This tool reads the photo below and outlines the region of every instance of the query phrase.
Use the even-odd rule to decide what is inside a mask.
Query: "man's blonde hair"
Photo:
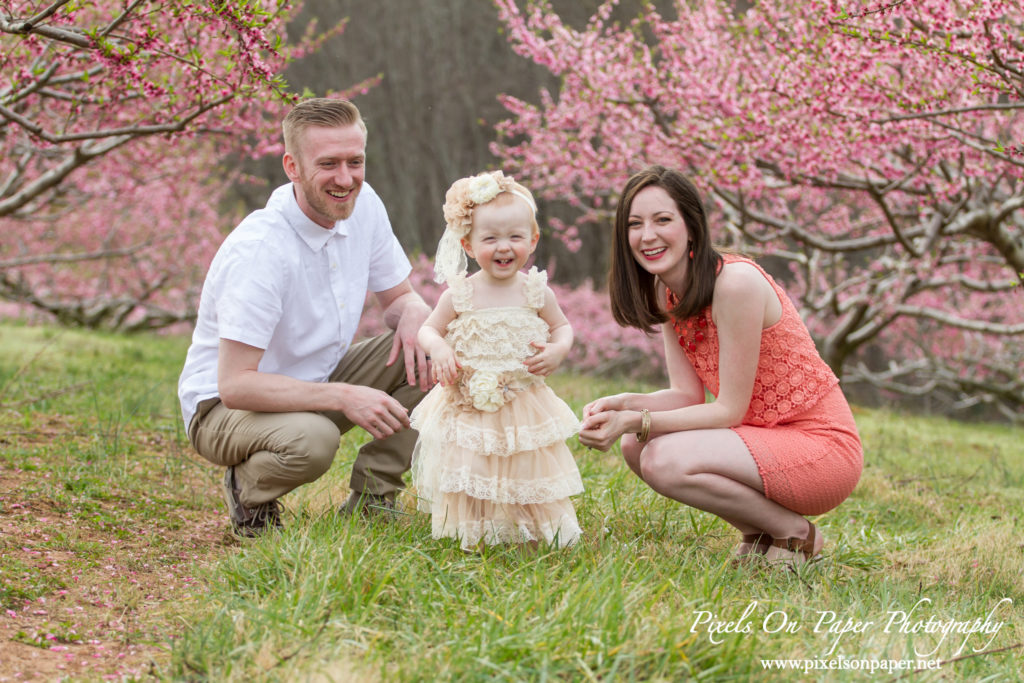
[[[366,137],[367,128],[357,107],[349,100],[324,98],[313,98],[299,102],[287,115],[282,124],[282,129],[286,153],[295,154],[299,138],[308,127],[338,127],[357,125]]]

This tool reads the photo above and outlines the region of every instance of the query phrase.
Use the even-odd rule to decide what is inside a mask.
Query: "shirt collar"
[[[347,220],[338,220],[332,229],[327,229],[315,222],[306,215],[299,206],[295,197],[294,183],[289,183],[278,188],[272,195],[270,204],[280,203],[280,209],[286,220],[292,228],[312,251],[320,251],[333,236],[348,236]]]

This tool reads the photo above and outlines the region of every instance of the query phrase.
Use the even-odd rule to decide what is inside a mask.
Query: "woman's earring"
[[[689,259],[692,260],[693,260],[694,256],[694,253],[692,249],[689,252]]]

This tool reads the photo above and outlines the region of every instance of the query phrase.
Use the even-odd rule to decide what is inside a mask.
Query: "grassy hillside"
[[[797,571],[734,568],[728,563],[736,535],[711,516],[665,500],[641,485],[614,454],[590,451],[571,441],[588,490],[575,501],[585,538],[573,550],[527,554],[505,547],[467,555],[450,542],[430,539],[429,522],[404,495],[405,513],[392,524],[337,519],[332,511],[345,498],[352,457],[365,436],[358,429],[345,436],[336,463],[324,478],[285,497],[287,530],[258,541],[240,543],[229,537],[219,491],[220,472],[190,451],[181,425],[174,391],[187,339],[121,336],[0,324],[0,678],[97,680],[106,676],[203,680],[641,680],[794,678],[794,672],[764,671],[768,659],[795,659],[812,680],[866,680],[865,667],[941,667],[918,674],[920,680],[1017,680],[1024,632],[1024,434],[1020,428],[966,424],[874,410],[855,410],[867,453],[865,473],[850,501],[815,520],[828,539],[824,559]],[[561,373],[549,382],[577,411],[594,396],[625,388],[614,382]]]

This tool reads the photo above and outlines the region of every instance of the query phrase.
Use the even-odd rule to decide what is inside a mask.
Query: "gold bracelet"
[[[647,441],[649,437],[651,428],[651,418],[650,411],[645,408],[641,410],[641,429],[636,436],[637,440],[642,443]]]

